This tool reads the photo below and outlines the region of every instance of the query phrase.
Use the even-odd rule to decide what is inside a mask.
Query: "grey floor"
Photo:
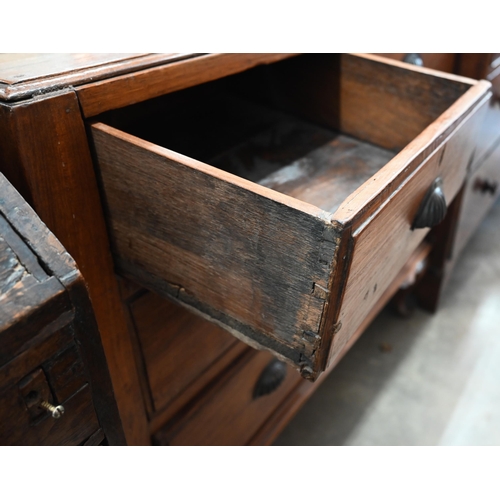
[[[387,310],[382,312],[300,411],[276,441],[274,445],[500,445],[500,203],[496,203],[492,211],[472,238],[461,257],[442,299],[438,313],[431,315],[419,310],[408,320],[400,319]]]

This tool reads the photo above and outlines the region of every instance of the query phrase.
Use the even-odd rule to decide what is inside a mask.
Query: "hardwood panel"
[[[111,54],[107,53],[95,54],[29,54],[0,54],[0,100],[13,101],[24,99],[72,86],[76,86],[84,83],[97,81],[115,76],[140,70],[160,64],[165,64],[195,56],[197,54]]]
[[[146,286],[192,305],[222,324],[245,342],[271,349],[293,360],[298,365],[308,367],[314,354],[325,298],[324,292],[328,287],[330,267],[335,248],[335,229],[327,221],[326,213],[317,208],[134,137],[102,124],[94,124],[92,129],[98,164],[101,173],[117,265],[121,272]]]
[[[107,81],[84,85],[77,89],[78,95],[84,115],[88,117],[94,116],[109,110],[126,106],[172,92],[214,80],[246,70],[260,64],[268,64],[292,56],[292,54],[212,54],[197,57],[188,61],[182,61],[167,65],[136,72],[133,79],[127,76],[112,78]]]
[[[157,411],[166,406],[198,378],[230,347],[238,341],[219,327],[201,318],[172,302],[152,293],[147,293],[133,302],[130,307],[140,344],[155,408]]]
[[[115,277],[98,190],[84,127],[75,93],[71,89],[18,104],[0,104],[0,132],[5,130],[10,140],[0,150],[0,162],[2,170],[35,209],[40,217],[75,259],[87,283],[101,337],[125,434],[130,444],[148,444],[149,436],[145,407],[138,406],[141,396],[127,324]],[[106,363],[100,363],[98,355],[91,356],[93,349],[97,354],[101,348],[97,329],[86,332],[82,316],[76,319],[80,335],[87,335],[88,342],[82,342],[82,349],[88,348],[89,363],[106,367]],[[85,285],[81,280],[73,283],[75,299],[82,305],[82,310],[90,306]],[[102,388],[113,392],[105,383],[103,377]],[[71,286],[71,276],[68,276],[67,286]]]
[[[353,233],[354,249],[343,302],[338,320],[338,328],[333,340],[330,352],[329,363],[333,362],[393,280],[426,235],[429,229],[411,229],[415,217],[425,194],[436,178],[440,177],[443,182],[443,189],[448,206],[454,198],[463,184],[474,145],[474,140],[480,125],[479,115],[473,114],[422,164],[418,168],[366,223],[361,223]]]

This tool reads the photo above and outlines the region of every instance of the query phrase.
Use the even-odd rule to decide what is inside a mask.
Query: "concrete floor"
[[[382,312],[300,411],[276,441],[274,445],[500,445],[500,201],[495,206],[468,244],[443,295],[438,313],[433,316],[418,309],[410,319],[400,319],[388,310]],[[391,352],[384,352],[379,348],[383,342],[392,346]]]

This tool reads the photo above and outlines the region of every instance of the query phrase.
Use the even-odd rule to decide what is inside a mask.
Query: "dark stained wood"
[[[238,341],[215,324],[208,322],[179,306],[152,293],[148,293],[131,303],[131,311],[143,356],[155,409],[160,410],[165,407],[199,377],[230,347]]]
[[[105,438],[104,431],[103,433],[102,429],[99,429],[83,443],[83,446],[97,446],[102,445]]]
[[[29,98],[33,96],[89,82],[93,82],[119,75],[140,70],[160,64],[165,64],[195,56],[197,54],[111,54],[107,53],[93,54],[0,54],[0,100],[11,101]]]
[[[82,108],[85,117],[91,117],[112,109],[116,109],[172,92],[214,80],[243,71],[261,64],[269,64],[292,56],[292,54],[272,54],[212,54],[200,56],[186,61],[181,61],[171,64],[136,72],[132,79],[127,75],[120,77],[111,78],[105,81],[80,86],[77,91]]]
[[[18,386],[13,386],[0,394],[0,444],[5,445],[39,445],[43,446],[52,445],[77,445],[97,430],[99,426],[92,402],[91,392],[87,385],[68,400],[64,401],[65,413],[60,419],[54,419],[47,413],[34,423],[31,423],[29,413],[23,401],[19,396]],[[15,427],[11,424],[15,422]]]
[[[98,192],[84,127],[75,93],[68,90],[29,101],[10,105],[0,104],[0,132],[6,129],[11,140],[0,149],[0,162],[2,170],[35,209],[38,214],[76,260],[88,286],[113,384],[112,392],[120,410],[120,417],[128,444],[147,444],[149,439],[145,409],[141,403],[142,398],[125,316],[114,274]],[[87,354],[92,367],[106,366],[99,357],[100,341],[96,330],[91,329],[86,343],[82,344],[83,349],[89,348]],[[74,299],[87,305],[82,310],[90,306],[85,285],[80,281],[74,285]],[[85,320],[76,317],[77,329],[85,335]],[[109,390],[103,384],[104,394]],[[69,275],[67,285],[72,281]]]
[[[254,388],[261,375],[273,358],[268,352],[252,352],[248,353],[233,369],[228,371],[216,386],[211,389],[178,423],[174,423],[157,433],[154,438],[155,444],[186,445],[240,445],[248,440],[261,426],[266,419],[276,410],[287,395],[300,380],[299,374],[294,370],[289,368],[285,379],[279,387],[272,393],[258,398],[253,397]]]

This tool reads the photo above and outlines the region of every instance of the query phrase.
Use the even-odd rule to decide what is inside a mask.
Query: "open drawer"
[[[389,61],[376,56],[334,55],[319,54],[297,56],[102,115],[90,126],[117,271],[157,292],[171,296],[221,325],[252,346],[267,349],[299,368],[303,376],[314,380],[340,352],[433,225],[437,224],[462,184],[474,149],[476,135],[490,95],[490,84]]]

